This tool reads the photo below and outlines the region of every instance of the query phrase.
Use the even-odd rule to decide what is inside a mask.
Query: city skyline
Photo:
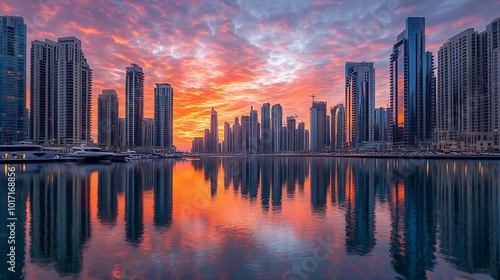
[[[360,12],[358,6],[367,4],[360,1],[349,3],[318,4],[299,2],[286,6],[281,2],[260,6],[253,2],[239,4],[233,1],[207,2],[200,4],[159,5],[154,3],[140,6],[126,2],[121,4],[76,2],[76,8],[65,1],[56,1],[50,6],[43,3],[16,2],[9,0],[0,5],[0,14],[23,16],[27,25],[28,41],[74,36],[80,39],[88,62],[93,71],[93,108],[97,108],[97,93],[108,88],[116,88],[120,103],[120,118],[125,115],[124,67],[133,63],[141,64],[145,73],[145,100],[153,100],[155,82],[168,80],[176,90],[174,120],[174,144],[181,150],[188,149],[194,136],[201,135],[210,122],[205,118],[212,105],[219,111],[219,139],[223,138],[222,124],[245,112],[250,105],[259,108],[264,102],[281,103],[284,109],[283,118],[296,114],[307,121],[310,100],[304,92],[313,93],[330,105],[343,101],[343,66],[346,61],[373,61],[377,70],[375,107],[386,107],[389,99],[388,58],[398,33],[403,29],[405,17],[426,15],[426,48],[435,55],[445,41],[468,28],[482,29],[498,16],[489,7],[499,1],[447,3],[422,2],[417,5],[404,1],[375,2]],[[92,111],[92,138],[97,142],[97,110]],[[151,20],[152,16],[161,14],[167,9],[173,16],[166,20]],[[153,116],[153,102],[145,102],[144,118]],[[118,26],[118,22],[127,22],[126,18],[133,19],[127,28]],[[113,18],[113,24],[104,19]],[[86,11],[78,14],[73,11]]]

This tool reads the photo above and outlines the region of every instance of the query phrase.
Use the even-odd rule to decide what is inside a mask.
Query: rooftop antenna
[[[309,95],[309,97],[312,97],[312,102],[314,102],[314,98],[317,97],[316,95],[312,94],[313,95]]]

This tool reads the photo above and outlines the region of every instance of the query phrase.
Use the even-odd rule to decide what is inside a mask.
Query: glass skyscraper
[[[154,91],[155,95],[155,103],[154,101],[155,108],[154,112],[155,130],[155,146],[165,148],[169,150],[173,150],[173,101],[174,93],[173,89],[171,85],[167,83],[156,83],[156,87]]]
[[[130,147],[142,146],[142,126],[144,110],[144,76],[143,69],[136,64],[131,64],[131,66],[126,68],[126,80],[125,85],[126,101],[125,140],[126,138],[125,144]]]
[[[435,88],[434,62],[432,52],[425,52],[425,18],[415,17],[406,18],[406,29],[398,35],[396,44],[394,44],[392,53],[390,57],[390,79],[391,125],[391,139],[395,147],[419,147],[432,145],[435,121]]]
[[[22,17],[8,16],[0,16],[0,143],[8,143],[25,140],[26,98],[26,26]]]
[[[347,147],[352,148],[356,148],[360,147],[362,142],[369,141],[374,141],[374,117],[375,95],[375,70],[373,62],[347,62],[345,66],[345,75],[346,79],[345,86],[346,122],[347,127],[346,140]]]

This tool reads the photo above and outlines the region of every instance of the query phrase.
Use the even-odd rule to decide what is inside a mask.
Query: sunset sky
[[[174,88],[174,143],[178,149],[189,149],[193,136],[203,136],[203,130],[209,127],[211,106],[215,107],[219,115],[220,138],[225,120],[233,124],[234,117],[249,114],[250,106],[256,107],[260,114],[261,103],[281,103],[285,115],[296,115],[309,126],[310,94],[316,94],[316,100],[327,101],[330,107],[344,100],[344,66],[346,61],[374,61],[376,70],[376,107],[387,105],[389,98],[389,56],[396,37],[404,28],[405,18],[411,16],[426,16],[427,49],[437,55],[438,48],[449,38],[468,28],[483,31],[487,24],[499,16],[500,0],[453,0],[447,1],[425,0],[374,0],[370,1],[352,0],[327,1],[323,0],[300,1],[282,0],[209,0],[147,1],[87,0],[1,0],[0,15],[14,15],[23,17],[28,26],[28,46],[33,39],[40,40],[74,36],[82,40],[85,55],[93,71],[93,138],[97,140],[97,98],[103,89],[116,89],[120,99],[120,116],[124,117],[125,98],[124,94],[125,68],[135,62],[145,69],[145,117],[153,118],[153,89],[156,82],[169,82]]]

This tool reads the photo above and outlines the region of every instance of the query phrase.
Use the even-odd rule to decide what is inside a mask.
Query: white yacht
[[[41,146],[27,143],[19,143],[21,144],[5,145],[0,145],[0,159],[11,160],[23,159],[25,160],[42,159],[57,158],[60,154],[58,151],[47,149]]]
[[[66,154],[67,157],[73,157],[82,158],[86,162],[91,162],[96,163],[102,161],[111,161],[111,159],[115,154],[111,152],[106,152],[101,150],[103,149],[96,147],[91,147],[81,144],[83,145],[79,146],[72,147],[71,153]]]

